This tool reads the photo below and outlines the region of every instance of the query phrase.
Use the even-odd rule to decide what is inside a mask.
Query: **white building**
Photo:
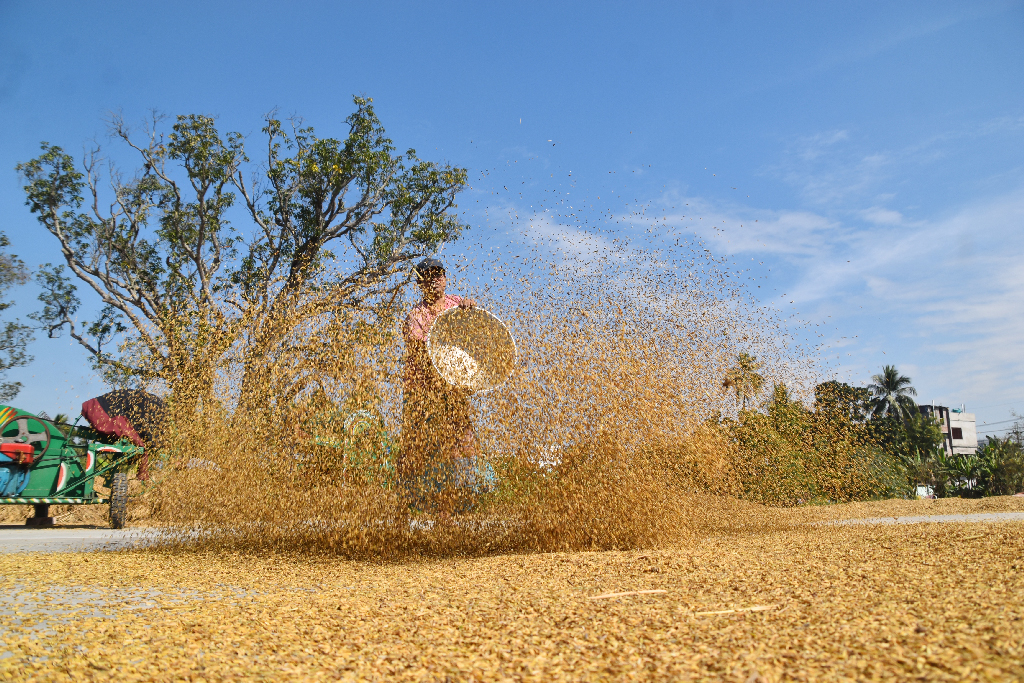
[[[922,405],[918,407],[922,414],[936,418],[943,434],[947,454],[970,454],[976,452],[978,445],[975,414],[964,412],[964,408],[952,409],[942,406]]]

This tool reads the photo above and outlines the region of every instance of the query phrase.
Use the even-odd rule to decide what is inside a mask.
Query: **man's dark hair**
[[[414,267],[414,273],[418,281],[427,281],[437,276],[445,274],[445,268],[443,263],[439,260],[431,257],[427,257]]]

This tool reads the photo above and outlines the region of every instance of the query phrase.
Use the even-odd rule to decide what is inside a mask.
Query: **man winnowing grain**
[[[444,517],[464,506],[463,499],[472,485],[477,449],[468,392],[447,382],[436,371],[427,352],[427,336],[436,318],[446,310],[457,307],[472,308],[477,305],[474,300],[446,293],[447,280],[443,262],[433,258],[425,258],[414,269],[422,294],[422,300],[409,313],[403,326],[403,336],[406,346],[403,382],[403,414],[402,445],[397,469],[409,492],[411,506],[422,509],[433,508]]]

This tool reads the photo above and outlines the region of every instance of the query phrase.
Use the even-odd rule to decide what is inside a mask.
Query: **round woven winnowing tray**
[[[490,391],[504,384],[513,372],[517,358],[517,350],[515,340],[505,323],[489,312],[478,307],[470,308],[455,307],[442,312],[434,321],[427,338],[427,351],[436,370],[448,383],[476,392]]]

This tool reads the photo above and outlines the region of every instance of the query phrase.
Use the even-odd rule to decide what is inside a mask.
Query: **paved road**
[[[831,522],[821,522],[818,524],[849,525],[878,525],[937,523],[990,522],[1024,521],[1024,512],[996,512],[992,513],[979,513],[892,517],[888,517],[842,520]]]
[[[115,550],[127,548],[144,542],[153,533],[143,529],[128,529],[116,530],[107,528],[59,527],[42,529],[19,526],[0,526],[0,553],[37,552],[70,552],[88,550]]]
[[[118,530],[90,527],[58,527],[46,529],[35,529],[22,526],[0,526],[0,553],[39,552],[69,552],[89,550],[118,550],[146,544],[157,536],[157,531],[146,529],[128,529]],[[1024,512],[995,512],[989,513],[954,514],[921,516],[887,517],[841,520],[814,523],[818,525],[885,525],[902,524],[996,522],[1024,521]]]

